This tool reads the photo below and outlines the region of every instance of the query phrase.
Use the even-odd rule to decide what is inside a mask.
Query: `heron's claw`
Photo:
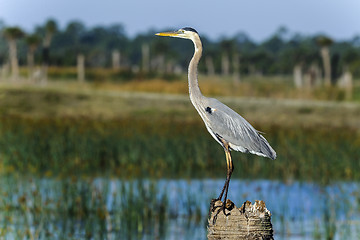
[[[227,199],[225,204],[221,201],[217,199],[212,199],[211,203],[210,204],[210,208],[211,212],[215,212],[216,208],[217,210],[215,214],[214,213],[213,221],[213,225],[215,224],[219,213],[222,211],[223,212],[225,216],[229,216],[231,214],[230,212],[226,212],[225,209],[229,211],[230,211],[234,208],[234,204],[231,200]],[[215,204],[217,203],[221,203],[219,205]],[[220,209],[217,209],[218,208]]]
[[[217,209],[215,208],[221,207],[222,203],[220,200],[221,199],[215,198],[217,199],[213,199],[211,200],[209,209],[208,216],[210,219],[212,212],[213,212]],[[220,201],[221,203],[221,205],[217,206],[216,207],[216,202],[217,202]]]
[[[235,207],[234,203],[230,200],[228,198],[226,201],[225,208],[230,211]]]
[[[225,210],[226,209],[225,205],[221,205],[223,206],[219,206],[219,208],[213,218],[213,225],[215,225],[216,221],[218,216],[221,211],[223,212],[225,216],[229,216],[230,214],[230,212],[226,213]]]
[[[216,210],[215,209],[222,206],[223,205],[221,199],[217,198],[216,199],[212,199],[210,203],[210,209],[212,212]],[[218,201],[222,203],[220,204],[216,204]]]

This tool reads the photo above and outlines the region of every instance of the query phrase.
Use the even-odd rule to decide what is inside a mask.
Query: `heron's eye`
[[[205,108],[205,111],[211,114],[212,114],[212,109],[210,107],[206,107],[208,108]]]

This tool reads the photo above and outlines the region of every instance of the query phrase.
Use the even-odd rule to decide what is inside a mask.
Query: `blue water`
[[[360,239],[360,184],[352,182],[339,182],[324,186],[314,183],[294,182],[286,184],[279,181],[257,180],[232,180],[230,186],[228,198],[232,200],[239,208],[244,201],[248,200],[252,202],[256,200],[264,200],[272,215],[272,221],[276,239],[321,239],[326,238],[329,230],[334,232],[334,239]],[[208,215],[209,203],[211,199],[217,197],[222,188],[224,180],[217,180],[207,179],[205,180],[161,180],[157,181],[159,196],[165,193],[168,197],[169,202],[171,203],[169,211],[172,216],[177,216],[173,220],[176,226],[183,225],[175,219],[184,219],[196,211],[200,211],[204,219]],[[189,235],[196,239],[206,239],[206,230],[202,225],[197,229],[192,229]],[[171,229],[166,239],[172,239],[171,236],[177,229]],[[178,234],[187,234],[186,229],[178,228]],[[114,180],[113,185],[120,184]]]
[[[119,239],[125,228],[115,213],[124,206],[124,194],[132,194],[132,198],[140,200],[146,197],[155,203],[163,201],[166,195],[165,223],[161,223],[155,215],[151,229],[147,229],[140,219],[135,220],[135,230],[132,239],[206,239],[206,223],[210,200],[217,197],[222,188],[224,181],[216,179],[186,180],[134,180],[124,181],[100,178],[90,180],[70,182],[68,196],[74,191],[74,198],[78,198],[76,191],[88,191],[84,196],[89,199],[88,208],[95,206],[98,198],[103,199],[105,208],[110,215],[105,220],[91,220],[83,219],[79,222],[73,219],[61,218],[61,213],[57,213],[57,199],[71,203],[78,201],[64,196],[63,180],[49,179],[21,179],[2,180],[0,200],[0,230],[7,229],[3,235],[4,239],[24,239],[18,232],[22,229],[28,228],[34,237],[40,227],[41,231],[52,231],[52,238],[47,238],[45,234],[40,234],[38,239],[63,239],[62,233],[71,231],[75,239],[86,239],[86,226],[90,226],[96,236],[91,239]],[[259,180],[242,180],[232,179],[228,196],[239,208],[244,201],[264,200],[271,213],[275,239],[360,239],[360,184],[355,182],[337,182],[327,185],[299,182],[284,183],[279,181]],[[42,211],[42,217],[38,218],[38,211],[32,210],[37,200],[53,213],[48,216],[46,211]],[[24,206],[18,203],[22,196],[26,196],[27,201]],[[144,211],[142,205],[137,205],[135,211]],[[100,223],[104,223],[104,228],[96,227]],[[37,190],[42,197],[36,197]],[[26,214],[26,216],[19,215],[19,211]],[[10,205],[15,205],[13,209],[6,206]]]

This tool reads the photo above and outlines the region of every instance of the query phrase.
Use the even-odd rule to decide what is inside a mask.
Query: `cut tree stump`
[[[218,210],[222,205],[221,200],[214,203],[214,208],[210,205],[210,217],[208,220],[208,240],[213,240],[224,239],[230,240],[235,239],[240,240],[244,239],[251,240],[273,240],[273,231],[271,221],[271,213],[266,207],[264,202],[256,200],[254,204],[248,201],[244,202],[242,206],[238,208],[229,200],[227,200],[225,212],[231,214],[227,216],[225,216],[222,210],[218,215],[215,224],[213,224],[213,220]]]

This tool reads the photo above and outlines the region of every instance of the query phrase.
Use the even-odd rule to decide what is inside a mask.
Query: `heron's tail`
[[[275,151],[270,145],[266,139],[260,134],[259,135],[261,139],[261,151],[264,155],[264,156],[269,158],[273,160],[275,160],[277,156]]]

